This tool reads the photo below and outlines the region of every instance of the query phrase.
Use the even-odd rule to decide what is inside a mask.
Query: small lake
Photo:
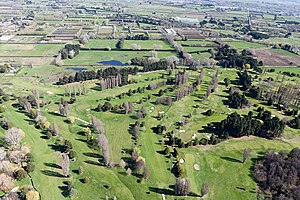
[[[98,64],[105,65],[120,66],[127,66],[127,64],[123,64],[123,63],[117,60],[108,60],[110,61],[105,61],[97,62]]]
[[[68,68],[64,68],[67,70],[72,70],[76,72],[81,72],[87,70],[87,68],[80,68],[70,67]]]

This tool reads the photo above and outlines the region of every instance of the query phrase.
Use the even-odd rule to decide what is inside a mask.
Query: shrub
[[[49,131],[47,131],[46,136],[47,139],[50,139],[52,137],[52,133]]]
[[[25,170],[28,172],[26,173],[30,173],[34,171],[35,167],[35,166],[32,162],[28,162],[26,168],[25,166]]]
[[[86,184],[90,182],[90,181],[89,177],[85,176],[82,180],[82,182]]]
[[[19,181],[25,178],[27,174],[25,170],[22,168],[19,169],[14,172],[14,176],[16,180],[17,179]]]
[[[71,159],[75,159],[73,158],[77,157],[77,153],[75,151],[71,150],[69,153],[69,158]]]

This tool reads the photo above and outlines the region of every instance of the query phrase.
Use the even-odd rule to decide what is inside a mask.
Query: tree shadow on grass
[[[85,139],[76,138],[75,140],[80,141],[84,143],[86,143],[88,141]]]
[[[99,154],[90,152],[85,152],[87,153],[83,153],[83,155],[94,158],[101,158],[103,157]]]
[[[127,176],[127,173],[125,172],[117,172],[120,174],[124,176]]]
[[[61,174],[57,172],[55,172],[48,170],[41,170],[41,172],[45,175],[55,177],[64,178],[66,177]]]
[[[83,162],[85,162],[85,163],[98,166],[103,166],[100,162],[89,160],[87,160]]]
[[[54,163],[44,163],[44,165],[50,167],[54,168],[61,169],[61,166],[58,165]]]
[[[52,150],[57,151],[64,152],[65,150],[65,146],[61,145],[56,145],[50,144],[47,146],[51,147]]]
[[[61,194],[66,198],[69,196],[67,182],[64,181],[63,183],[65,184],[62,186],[57,187],[62,191]]]
[[[242,163],[240,160],[233,158],[225,156],[223,156],[219,158],[221,158],[221,159],[232,162],[241,163]]]
[[[51,115],[55,116],[64,117],[58,113],[54,112],[47,112]]]
[[[174,191],[169,189],[165,189],[152,187],[149,187],[149,189],[152,193],[153,192],[160,194],[171,195],[175,195]]]

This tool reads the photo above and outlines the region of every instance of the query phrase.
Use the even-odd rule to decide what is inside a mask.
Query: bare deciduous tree
[[[144,167],[143,178],[143,179],[147,180],[149,178],[150,174],[150,172],[148,168],[146,167]]]
[[[96,139],[96,142],[99,147],[100,148],[102,149],[103,157],[104,157],[104,161],[105,165],[108,165],[109,163],[109,145],[107,137],[103,134],[99,134]]]
[[[95,133],[102,134],[106,133],[105,132],[105,128],[104,123],[100,120],[93,116],[92,118],[92,122],[93,128]]]
[[[58,135],[59,129],[58,130],[58,125],[54,123],[52,123],[49,128],[49,130],[52,134],[53,135],[55,136]]]
[[[178,178],[176,181],[176,183],[174,189],[176,195],[185,196],[189,194],[190,188],[190,183],[188,179],[184,178]]]
[[[243,163],[244,163],[249,159],[250,155],[250,150],[251,149],[247,148],[245,150],[244,148],[243,159]]]
[[[62,159],[61,166],[63,175],[66,177],[70,176],[69,175],[69,169],[70,163],[69,156],[65,153],[61,153]]]
[[[5,192],[9,192],[14,186],[14,179],[11,177],[3,173],[1,173],[0,176],[0,190]]]
[[[22,130],[15,127],[13,127],[9,129],[5,132],[5,136],[4,138],[6,143],[12,147],[12,149],[17,149],[15,148],[19,147],[21,140],[25,134],[24,133]]]
[[[201,191],[199,192],[201,192],[201,196],[203,197],[208,194],[209,190],[209,187],[207,182],[204,182],[201,187]]]

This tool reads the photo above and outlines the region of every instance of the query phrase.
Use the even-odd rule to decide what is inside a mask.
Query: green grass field
[[[58,51],[64,46],[61,44],[1,44],[0,47],[0,56],[30,56],[52,56],[57,55]]]
[[[241,41],[231,41],[233,42],[228,42],[228,45],[240,50],[250,48],[257,49],[267,47],[261,44],[249,42]]]
[[[132,49],[131,45],[134,44],[140,45],[141,47],[141,49],[153,49],[153,45],[161,45],[163,50],[172,50],[172,47],[168,44],[161,40],[125,40],[124,43],[124,49]]]
[[[93,39],[89,40],[88,44],[85,45],[84,48],[104,48],[108,47],[112,48],[116,48],[116,45],[117,41],[115,40],[109,40],[101,39],[103,40],[97,39]]]
[[[81,51],[76,57],[72,59],[65,60],[62,62],[66,65],[94,65],[98,62],[102,61],[117,60],[121,62],[126,63],[133,58],[138,57],[150,57],[150,53],[147,51]],[[162,52],[158,52],[158,57],[160,58],[164,58],[171,55],[177,55],[173,52],[164,51]]]

